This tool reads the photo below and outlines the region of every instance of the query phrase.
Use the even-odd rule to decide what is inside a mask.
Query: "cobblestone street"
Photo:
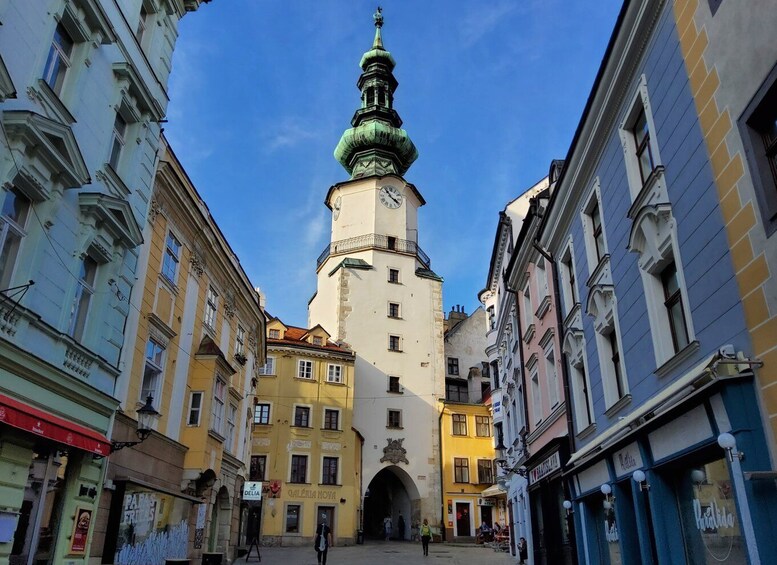
[[[431,544],[428,557],[423,556],[420,543],[382,542],[372,542],[362,545],[329,548],[327,565],[362,565],[366,564],[377,565],[389,564],[416,565],[433,563],[451,565],[509,565],[515,561],[506,553],[497,553],[490,549],[480,546],[464,546],[449,544]],[[312,548],[306,547],[274,547],[261,549],[261,565],[316,565],[316,555]],[[254,553],[248,562],[243,559],[236,560],[234,564],[259,563]]]

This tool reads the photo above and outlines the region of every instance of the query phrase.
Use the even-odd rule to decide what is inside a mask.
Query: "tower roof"
[[[361,93],[361,106],[355,113],[351,121],[352,127],[344,132],[334,152],[335,157],[354,179],[375,175],[382,176],[389,174],[403,175],[418,156],[417,150],[405,130],[401,128],[402,120],[393,108],[393,96],[398,84],[392,72],[396,64],[392,56],[383,46],[382,32],[383,20],[382,11],[380,7],[374,15],[376,31],[372,47],[361,58],[360,65],[362,72],[357,83]]]

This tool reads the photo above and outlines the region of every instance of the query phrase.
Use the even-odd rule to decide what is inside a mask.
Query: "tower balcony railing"
[[[329,256],[337,255],[370,249],[381,249],[407,255],[414,255],[425,268],[430,268],[431,262],[429,257],[415,241],[401,239],[389,236],[377,234],[368,234],[333,242],[327,245],[317,259],[317,268],[320,268]]]

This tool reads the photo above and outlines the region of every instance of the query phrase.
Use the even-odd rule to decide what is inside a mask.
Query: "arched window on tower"
[[[374,88],[371,87],[367,89],[367,106],[371,106],[375,104],[375,99]]]
[[[386,104],[385,90],[383,88],[379,88],[378,93],[378,104],[381,106],[385,106]]]

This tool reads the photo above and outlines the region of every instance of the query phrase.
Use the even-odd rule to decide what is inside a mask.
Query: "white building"
[[[425,518],[437,525],[441,509],[438,419],[438,399],[444,396],[442,281],[430,268],[430,261],[418,245],[417,211],[425,202],[419,190],[402,177],[417,156],[416,149],[401,126],[401,120],[393,107],[393,94],[398,84],[392,73],[395,63],[390,53],[383,48],[381,36],[382,16],[377,12],[375,43],[360,61],[363,72],[358,82],[362,103],[352,122],[354,127],[345,132],[334,154],[352,177],[331,187],[324,202],[332,211],[331,242],[317,263],[317,292],[309,304],[309,326],[322,325],[337,342],[343,342],[356,351],[354,425],[364,438],[362,492],[365,497],[363,521],[367,535],[379,535],[385,515],[392,517],[395,537],[410,537],[410,527]],[[400,534],[397,529],[400,513],[406,528]]]

